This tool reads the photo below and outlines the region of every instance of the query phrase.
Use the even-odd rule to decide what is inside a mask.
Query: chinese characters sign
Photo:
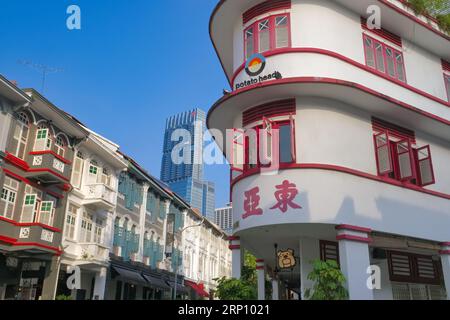
[[[285,179],[280,185],[276,185],[274,189],[274,200],[273,198],[274,205],[269,209],[278,211],[282,213],[286,213],[289,208],[296,209],[301,209],[302,207],[294,201],[298,194],[298,190],[295,184]],[[261,200],[259,187],[256,187],[244,192],[244,213],[242,218],[245,219],[251,216],[258,216],[263,215],[263,211],[260,207],[260,200]]]

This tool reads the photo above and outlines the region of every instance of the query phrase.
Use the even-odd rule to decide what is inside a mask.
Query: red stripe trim
[[[17,239],[5,236],[0,235],[0,241],[3,242],[7,243],[12,244],[18,241],[17,240]]]
[[[5,158],[7,161],[23,170],[27,172],[48,172],[68,182],[69,182],[69,179],[58,173],[52,170],[47,168],[35,169],[31,169],[28,164],[28,163],[20,159],[9,153],[8,152]]]
[[[231,250],[235,250],[240,249],[240,245],[229,245],[229,249]]]
[[[370,238],[366,238],[357,236],[349,235],[338,235],[336,238],[336,240],[346,240],[358,242],[367,243],[371,243],[372,241],[372,239]]]
[[[388,130],[390,134],[391,135],[395,135],[403,138],[407,138],[413,142],[414,142],[415,144],[416,140],[415,132],[397,125],[375,117],[372,117],[372,125],[373,129],[379,131],[383,131]]]
[[[42,244],[33,242],[18,242],[18,240],[17,239],[4,236],[0,235],[0,241],[3,242],[10,244],[13,246],[33,246],[42,248],[54,251],[59,255],[62,254],[62,250],[59,249],[59,248]]]
[[[256,270],[264,270],[265,269],[264,266],[256,266]]]
[[[367,233],[371,233],[372,231],[372,229],[363,227],[355,226],[346,224],[342,224],[335,227],[336,230],[347,230],[361,232]]]
[[[11,171],[7,169],[3,168],[4,173],[9,176],[16,179],[21,181],[27,184],[37,188],[41,189],[47,193],[57,198],[62,199],[65,197],[62,195],[49,190],[43,189],[38,185],[23,177],[19,175],[14,173]]]
[[[62,231],[62,230],[57,228],[40,223],[22,223],[9,219],[0,216],[0,220],[11,224],[15,226],[22,227],[31,227],[36,226],[41,227],[48,230],[59,233],[63,232]]]
[[[403,87],[413,92],[423,96],[429,99],[439,103],[445,106],[450,107],[450,103],[414,87],[391,77],[387,75],[356,61],[335,52],[327,50],[316,48],[285,48],[272,51],[264,54],[265,57],[275,56],[280,54],[299,53],[313,53],[325,55],[341,60],[357,67],[361,69],[371,73],[391,82]],[[234,83],[236,78],[239,74],[245,67],[245,62],[237,69],[232,78],[233,89],[234,87]],[[232,94],[236,94],[238,92],[246,91],[254,87],[264,85],[260,83],[260,84],[249,86],[243,89],[239,89],[232,92]],[[277,82],[282,80],[274,81],[269,83]]]
[[[450,246],[450,242],[443,242],[439,244],[442,246]]]
[[[450,255],[450,250],[441,250],[440,249],[439,254],[444,255]]]
[[[28,172],[48,172],[68,182],[69,182],[69,179],[58,173],[50,169],[46,168],[43,168],[39,169],[29,169]]]
[[[69,160],[59,155],[53,151],[51,150],[46,150],[44,151],[33,151],[28,153],[31,155],[39,155],[50,154],[52,155],[59,160],[65,163],[70,165],[72,162]]]
[[[260,263],[264,263],[264,259],[256,259],[257,264],[259,262]]]
[[[229,241],[238,240],[240,240],[240,237],[236,236],[230,236],[226,239]]]
[[[301,169],[318,169],[334,171],[345,173],[372,180],[396,186],[411,190],[420,192],[428,194],[434,196],[450,200],[450,194],[447,194],[427,189],[411,184],[404,182],[399,181],[385,177],[382,177],[367,173],[353,169],[335,165],[323,164],[292,164],[288,165],[280,165],[280,170]],[[260,173],[258,168],[258,170],[252,171],[251,174],[244,174],[240,176],[233,180],[231,184],[232,189],[236,183],[250,176],[255,175]]]

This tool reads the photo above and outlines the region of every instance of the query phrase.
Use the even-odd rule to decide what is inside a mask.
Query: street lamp
[[[175,220],[176,219],[172,219],[173,229],[173,234],[174,236],[172,245],[173,245],[175,240],[175,236],[176,232],[180,233],[180,237],[184,231],[190,228],[199,227],[204,223],[205,218],[203,216],[202,219],[200,223],[196,225],[193,225],[185,227],[177,231],[176,230],[175,232]],[[176,300],[177,287],[178,269],[179,268],[178,261],[178,256],[177,259],[175,262],[175,276],[174,289],[173,300]],[[170,213],[167,215],[171,215],[175,218],[175,213]],[[172,254],[172,258],[173,260],[173,256]]]

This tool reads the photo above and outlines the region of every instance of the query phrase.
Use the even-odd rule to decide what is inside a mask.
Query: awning
[[[161,279],[148,274],[143,273],[142,275],[145,279],[151,286],[166,290],[168,290],[171,288],[165,281]]]
[[[116,266],[112,266],[112,269],[118,273],[121,277],[129,280],[132,281],[140,283],[146,283],[146,281],[138,271],[127,269],[120,267]]]
[[[199,296],[204,297],[209,297],[209,294],[205,291],[203,283],[201,283],[197,284],[197,283],[186,280],[185,279],[185,284],[193,289]]]
[[[176,289],[177,287],[177,293],[188,294],[189,294],[189,290],[184,286],[178,283]],[[169,281],[166,281],[169,286],[173,289],[174,287],[174,283],[176,282],[172,281],[168,280]]]

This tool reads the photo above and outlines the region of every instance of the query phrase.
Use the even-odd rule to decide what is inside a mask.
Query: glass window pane
[[[283,163],[288,163],[292,162],[291,147],[292,142],[291,131],[290,125],[283,125],[279,127],[280,153],[280,162]]]
[[[392,49],[388,48],[386,48],[386,56],[388,73],[391,77],[395,77],[395,65],[394,60],[393,53]]]
[[[446,80],[447,93],[449,101],[450,101],[450,75],[447,75],[445,76]]]
[[[245,34],[246,50],[246,58],[248,59],[254,52],[254,35],[253,28],[248,28]]]
[[[270,50],[270,39],[269,24],[269,20],[265,20],[265,21],[259,23],[259,52],[264,52]]]
[[[364,43],[365,47],[366,59],[366,64],[370,67],[376,68],[375,67],[375,60],[373,47],[373,43],[371,39],[367,38],[366,37]]]
[[[376,43],[375,46],[376,56],[377,68],[379,71],[384,73],[385,71],[385,66],[383,52],[383,48],[381,44],[380,43]]]

